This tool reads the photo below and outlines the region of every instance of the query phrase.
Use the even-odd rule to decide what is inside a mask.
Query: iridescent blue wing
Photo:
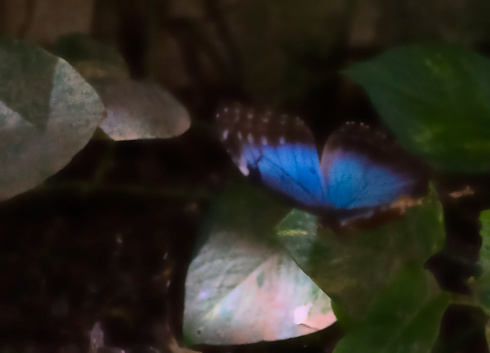
[[[314,209],[325,208],[326,199],[324,179],[321,173],[319,158],[312,134],[301,119],[283,115],[275,115],[269,112],[259,111],[235,103],[220,107],[216,115],[221,140],[237,166],[244,175],[256,180],[273,190],[291,199],[306,209]]]
[[[352,123],[347,123],[333,133],[328,139],[323,150],[321,162],[321,169],[325,179],[327,203],[338,209],[345,209],[350,210],[383,207],[388,206],[403,196],[418,197],[427,190],[427,178],[424,170],[415,159],[403,151],[383,134],[372,130],[367,125]]]

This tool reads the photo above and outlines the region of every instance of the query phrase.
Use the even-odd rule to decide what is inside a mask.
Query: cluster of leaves
[[[208,221],[200,248],[189,268],[186,284],[184,331],[188,343],[235,344],[295,337],[327,327],[337,320],[345,333],[335,352],[388,352],[430,352],[438,336],[441,318],[451,301],[451,295],[441,290],[431,274],[424,267],[425,262],[440,250],[445,236],[442,209],[435,191],[425,198],[422,205],[409,209],[403,218],[376,228],[345,236],[337,234],[327,228],[319,230],[317,217],[297,210],[290,211],[248,185],[237,185],[218,199]],[[53,55],[37,47],[18,41],[0,41],[0,79],[4,83],[0,89],[0,158],[2,165],[0,176],[0,200],[5,200],[34,187],[64,167],[76,153],[84,147],[98,127],[104,137],[116,140],[172,137],[182,133],[191,125],[187,112],[170,94],[156,84],[131,80],[123,60],[113,51],[82,36],[74,35],[59,39]],[[403,147],[422,158],[436,170],[463,173],[483,173],[489,171],[490,139],[490,62],[476,53],[449,45],[399,47],[348,70],[346,74],[365,89],[384,122],[396,136]],[[481,213],[483,244],[480,261],[483,274],[473,283],[474,293],[471,303],[490,315],[490,210]]]
[[[333,352],[433,352],[444,312],[453,301],[451,294],[441,289],[430,272],[423,267],[426,261],[440,250],[445,240],[444,217],[436,190],[432,191],[419,206],[408,209],[403,218],[369,230],[362,230],[352,234],[337,234],[326,227],[318,231],[318,218],[296,209],[287,214],[287,210],[247,186],[240,185],[226,192],[215,208],[203,237],[203,244],[190,266],[186,286],[184,333],[189,343],[222,344],[237,344],[294,337],[329,326],[337,319],[345,334]],[[435,170],[452,173],[484,173],[490,171],[490,61],[476,53],[449,45],[400,46],[373,59],[350,68],[345,74],[364,88],[384,122],[405,149],[421,157]],[[480,261],[483,273],[474,283],[474,295],[468,298],[468,302],[489,314],[490,210],[481,213],[483,244]]]
[[[103,131],[100,135],[113,140],[122,140],[152,138],[166,138],[179,135],[190,127],[190,119],[186,109],[161,87],[151,82],[138,82],[131,80],[124,62],[117,53],[83,35],[72,35],[60,38],[55,48],[56,56],[36,46],[20,41],[0,41],[0,79],[2,83],[0,90],[0,157],[2,168],[0,175],[0,200],[4,200],[31,189],[67,165],[75,154],[85,146],[99,127]],[[70,64],[60,57],[66,57]]]

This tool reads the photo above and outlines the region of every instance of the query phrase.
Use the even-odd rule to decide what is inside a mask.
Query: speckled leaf
[[[104,108],[95,90],[65,61],[29,44],[17,41],[0,42],[0,163],[2,167],[0,174],[0,201],[30,189],[41,183],[48,177],[63,168],[80,149],[88,142],[104,115]]]
[[[407,149],[425,158],[433,167],[444,170],[460,172],[481,172],[490,170],[490,82],[490,60],[474,52],[449,45],[427,45],[425,46],[404,46],[392,49],[371,60],[355,65],[346,72],[348,76],[356,81],[365,89],[384,122],[396,135],[400,143]]]
[[[220,199],[211,221],[211,228],[208,238],[190,265],[187,276],[184,317],[184,334],[188,343],[195,344],[201,343],[218,345],[251,343],[263,340],[273,340],[284,339],[310,333],[332,324],[335,320],[328,297],[304,274],[284,250],[273,241],[272,234],[274,225],[283,213],[283,208],[247,186],[245,189],[226,192],[226,198]]]
[[[123,140],[165,138],[177,136],[185,132],[190,126],[190,118],[186,109],[167,90],[155,83],[130,81],[122,81],[98,85],[97,89],[108,111],[108,116],[100,126],[105,133],[114,140]]]
[[[114,140],[123,140],[168,138],[180,135],[190,127],[190,117],[185,107],[181,105],[172,94],[158,84],[149,82],[139,82],[131,80],[127,67],[122,57],[112,48],[85,35],[77,34],[71,34],[60,38],[56,44],[56,53],[68,60],[97,91],[107,109],[107,117],[100,126],[106,135]]]
[[[301,211],[294,210],[277,226],[278,238],[286,247],[300,267],[331,297],[335,304],[334,309],[340,323],[346,327],[362,319],[366,314],[366,310],[376,299],[382,289],[388,285],[399,268],[407,262],[416,263],[422,268],[426,260],[440,249],[444,240],[444,227],[441,207],[435,196],[431,195],[419,206],[408,209],[402,218],[372,229],[359,231],[354,234],[337,234],[325,227],[317,234],[317,217]]]

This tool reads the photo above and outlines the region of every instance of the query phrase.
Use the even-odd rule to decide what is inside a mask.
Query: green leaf
[[[400,268],[387,288],[381,292],[363,320],[345,335],[335,348],[334,353],[356,353],[360,351],[364,353],[381,353],[385,352],[410,353],[417,353],[430,352],[438,335],[442,316],[449,303],[449,294],[440,292],[432,276],[418,266],[410,265]]]
[[[64,60],[52,55],[37,47],[18,41],[1,41],[0,46],[0,131],[0,163],[2,167],[0,174],[0,201],[25,191],[39,184],[65,166],[78,151],[88,142],[104,115],[104,108],[95,90],[68,64]]]
[[[404,46],[392,49],[371,60],[355,65],[345,73],[365,89],[385,124],[394,132],[402,146],[426,159],[433,167],[443,170],[459,172],[481,172],[490,170],[490,82],[490,61],[478,54],[461,48],[448,45],[427,45],[423,46]]]
[[[370,229],[351,234],[337,234],[325,227],[317,234],[317,218],[305,212],[294,210],[277,226],[278,237],[299,265],[332,299],[335,304],[335,312],[340,323],[345,327],[361,320],[370,306],[376,299],[380,291],[388,285],[397,271],[407,263],[418,264],[421,268],[427,259],[441,248],[444,240],[444,231],[441,207],[433,192],[420,206],[409,208],[401,219],[390,222],[375,229]]]
[[[249,343],[264,340],[275,340],[289,338],[313,332],[329,325],[336,320],[331,308],[329,298],[304,274],[290,257],[273,239],[273,227],[284,213],[284,208],[248,186],[228,191],[219,201],[209,222],[210,226],[206,241],[190,265],[187,275],[184,316],[184,334],[189,344],[203,343],[216,345]]]

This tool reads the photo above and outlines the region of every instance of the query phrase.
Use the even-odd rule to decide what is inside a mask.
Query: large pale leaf
[[[284,250],[275,243],[271,237],[274,225],[284,210],[267,198],[248,188],[228,192],[225,198],[221,198],[210,223],[211,227],[208,239],[190,265],[186,281],[186,288],[184,318],[184,333],[188,343],[196,344],[200,343],[220,345],[249,343],[264,340],[275,340],[288,338],[310,333],[327,326],[336,320],[332,312],[329,299],[299,268]]]
[[[0,127],[0,163],[2,167],[0,174],[0,200],[4,200],[39,184],[65,166],[78,151],[88,142],[104,115],[104,108],[95,90],[64,60],[52,55],[37,47],[17,41],[0,42]]]
[[[346,327],[360,320],[366,315],[366,311],[379,295],[380,291],[390,283],[395,273],[407,262],[417,264],[422,268],[426,260],[441,248],[444,238],[444,230],[441,206],[433,194],[419,206],[408,209],[402,218],[388,223],[377,228],[360,231],[354,234],[337,234],[327,228],[322,229],[317,235],[317,217],[297,210],[292,211],[277,227],[279,240],[283,243],[303,270],[331,297],[335,304],[334,308],[340,323]]]
[[[407,149],[423,157],[433,166],[440,169],[459,172],[481,172],[490,170],[490,82],[490,60],[474,52],[449,45],[426,45],[424,46],[405,46],[392,49],[371,60],[356,65],[347,71],[347,75],[360,84],[365,89],[384,122],[396,135],[400,143]]]

